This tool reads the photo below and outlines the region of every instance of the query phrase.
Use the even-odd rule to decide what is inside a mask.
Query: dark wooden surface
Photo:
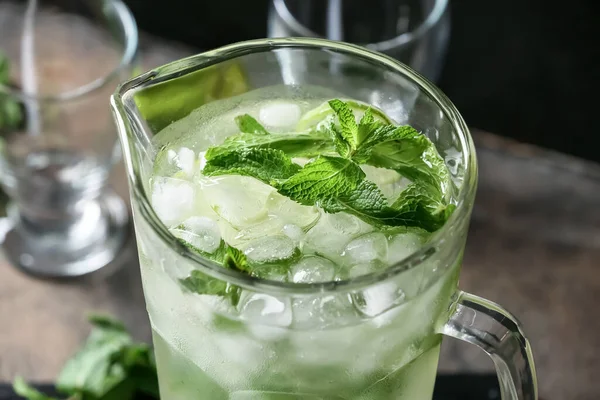
[[[519,317],[531,341],[537,363],[541,396],[548,400],[597,400],[600,396],[600,381],[596,376],[600,369],[600,272],[598,268],[600,257],[600,170],[598,165],[543,150],[474,130],[479,155],[480,183],[460,284],[463,289],[500,303]],[[18,374],[35,381],[48,381],[54,378],[67,358],[72,355],[90,331],[84,317],[91,311],[105,311],[120,317],[139,339],[150,340],[149,324],[145,312],[133,236],[127,249],[113,265],[90,277],[64,282],[37,280],[16,271],[0,254],[0,380],[11,380]],[[446,339],[440,364],[440,371],[490,371],[494,367],[484,354],[469,345]],[[190,50],[148,39],[143,44],[144,66],[151,67],[188,54]],[[120,164],[113,174],[112,182],[122,196],[128,196],[123,168]]]

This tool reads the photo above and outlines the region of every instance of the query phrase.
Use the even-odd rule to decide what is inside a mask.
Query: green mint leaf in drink
[[[330,136],[320,131],[314,131],[308,133],[304,132],[298,133],[293,132],[289,133],[272,133],[268,135],[260,135],[244,133],[232,136],[226,139],[223,144],[209,148],[206,153],[206,158],[210,159],[224,153],[237,150],[256,148],[268,148],[282,151],[290,157],[313,157],[318,155],[330,153],[334,151]]]
[[[374,146],[367,163],[371,165],[394,170],[414,182],[418,182],[427,187],[431,193],[436,193],[439,200],[447,202],[452,186],[452,181],[448,168],[430,140],[423,135],[406,130],[409,134],[404,139],[388,141]]]
[[[239,303],[240,288],[225,281],[214,278],[207,275],[198,270],[193,270],[187,278],[180,280],[180,283],[184,289],[192,293],[207,295],[214,295],[229,299],[232,305],[235,306]]]
[[[203,170],[204,175],[208,176],[225,175],[239,175],[250,176],[260,180],[268,184],[281,181],[291,177],[299,171],[301,167],[293,162],[289,156],[283,151],[270,148],[247,148],[245,149],[230,151],[207,159],[207,163]]]
[[[251,268],[248,262],[247,258],[243,252],[238,249],[228,245],[226,257],[224,264],[225,267],[245,272],[250,272]]]
[[[244,133],[260,135],[268,135],[269,133],[257,120],[248,114],[244,114],[236,117],[235,120],[240,132]]]
[[[344,212],[351,214],[374,226],[403,227],[419,228],[429,232],[439,229],[446,220],[446,208],[434,209],[431,205],[437,203],[427,196],[427,192],[415,190],[410,186],[403,191],[407,194],[401,196],[393,205],[389,205],[387,199],[375,184],[367,180],[363,180],[354,191],[347,195],[329,199],[321,204],[324,210],[331,213]]]
[[[343,141],[350,149],[355,150],[358,140],[358,127],[355,116],[350,107],[344,102],[338,99],[333,99],[328,102],[338,118],[340,128],[335,130],[336,135],[335,137],[336,141]]]
[[[278,189],[280,193],[302,204],[309,205],[314,205],[319,201],[337,197],[351,193],[366,176],[359,166],[350,160],[338,157],[324,156],[319,156],[307,164],[297,173],[282,183]]]
[[[264,126],[259,123],[255,118],[248,114],[243,114],[235,117],[235,121],[241,133],[244,133],[260,135],[268,135],[269,133]]]

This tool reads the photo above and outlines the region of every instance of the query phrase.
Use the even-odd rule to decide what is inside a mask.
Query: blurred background
[[[600,153],[590,145],[594,140],[600,89],[600,68],[595,60],[600,59],[600,26],[597,22],[600,17],[600,3],[594,0],[574,0],[567,2],[556,0],[511,0],[499,1],[458,0],[450,2],[451,32],[446,59],[439,80],[439,85],[455,104],[471,126],[530,143],[537,144],[600,162]],[[164,38],[180,41],[200,49],[211,49],[231,42],[267,36],[266,18],[270,0],[246,1],[242,0],[190,2],[183,0],[170,0],[168,7],[157,7],[155,3],[142,0],[125,0],[135,15],[141,29]]]

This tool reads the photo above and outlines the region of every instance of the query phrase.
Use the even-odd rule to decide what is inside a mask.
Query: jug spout
[[[170,124],[186,116],[195,109],[206,103],[244,93],[250,89],[242,66],[236,61],[225,62],[214,65],[209,53],[205,53],[168,64],[148,72],[122,84],[111,97],[111,105],[121,144],[130,184],[136,183],[140,177],[148,177],[152,169],[152,164],[158,150],[154,137]]]

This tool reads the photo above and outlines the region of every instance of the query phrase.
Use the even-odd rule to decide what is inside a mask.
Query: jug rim
[[[202,272],[210,276],[240,286],[271,293],[302,295],[355,290],[379,283],[420,265],[436,253],[436,248],[443,244],[454,229],[467,229],[477,185],[477,163],[474,143],[464,119],[446,95],[432,83],[411,68],[388,56],[357,45],[317,38],[268,38],[239,42],[175,61],[147,72],[120,85],[111,97],[111,103],[123,146],[131,194],[138,203],[140,216],[171,250],[194,262]],[[134,167],[135,147],[133,142],[135,138],[132,121],[142,129],[148,129],[140,116],[125,103],[124,99],[136,91],[157,83],[251,53],[266,52],[286,48],[309,49],[342,53],[349,56],[363,57],[374,63],[380,64],[400,74],[418,86],[419,91],[423,92],[439,107],[440,111],[451,123],[452,129],[460,140],[462,162],[465,167],[464,178],[458,192],[455,211],[441,228],[432,234],[430,240],[418,250],[399,262],[382,270],[344,280],[313,283],[291,283],[257,278],[236,270],[226,268],[188,249],[173,235],[157,216],[146,193],[140,169]]]

